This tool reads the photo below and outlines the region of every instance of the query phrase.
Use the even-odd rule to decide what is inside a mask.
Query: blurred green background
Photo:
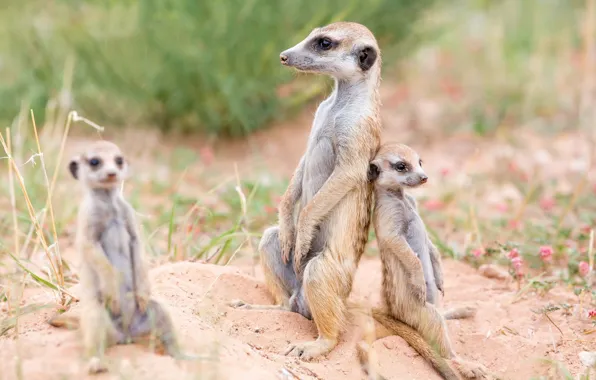
[[[585,2],[572,0],[281,0],[118,0],[1,0],[0,17],[0,120],[8,125],[23,107],[35,109],[37,118],[43,119],[43,111],[52,101],[67,102],[80,113],[103,124],[115,126],[145,126],[177,131],[204,132],[224,137],[241,136],[268,125],[276,118],[284,118],[324,90],[329,90],[323,79],[297,75],[279,64],[278,53],[301,40],[312,28],[339,20],[358,21],[368,26],[378,38],[383,50],[385,77],[402,73],[400,80],[415,88],[429,88],[448,79],[465,97],[452,99],[448,121],[451,127],[467,127],[482,132],[496,128],[505,121],[525,122],[537,119],[564,126],[573,125],[576,113],[574,98],[580,78],[574,76],[573,56],[582,50],[581,28]],[[423,80],[428,77],[428,63],[439,56],[450,58],[432,66],[434,84]],[[280,85],[297,82],[288,94],[280,96]]]

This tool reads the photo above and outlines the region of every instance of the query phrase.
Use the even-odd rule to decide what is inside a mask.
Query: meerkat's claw
[[[103,361],[99,358],[97,357],[93,357],[89,360],[88,367],[88,373],[91,374],[98,374],[100,373],[107,372],[107,367]]]
[[[467,379],[474,379],[493,380],[497,379],[490,374],[487,368],[482,365],[482,364],[464,360],[460,358],[456,358],[451,361],[463,377]]]
[[[332,341],[325,339],[316,339],[318,340],[303,343],[293,344],[288,347],[284,353],[284,355],[296,356],[303,360],[308,361],[320,356],[327,354],[337,344]]]
[[[139,310],[142,314],[143,313],[147,310],[147,306],[149,301],[149,297],[145,295],[139,294],[138,293],[135,297],[136,302]]]
[[[426,303],[426,283],[425,283],[423,278],[422,277],[422,281],[414,279],[410,284],[411,291],[414,298],[418,301],[423,304]]]
[[[113,315],[120,315],[121,313],[120,301],[119,301],[118,297],[108,297],[107,300],[107,305],[109,305],[110,310]]]

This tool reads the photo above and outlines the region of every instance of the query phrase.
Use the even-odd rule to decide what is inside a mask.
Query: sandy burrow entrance
[[[290,342],[310,340],[316,338],[316,329],[313,323],[294,313],[250,310],[236,310],[226,305],[230,299],[241,298],[252,303],[272,303],[259,271],[256,278],[249,275],[251,268],[243,265],[226,267],[199,263],[179,262],[152,269],[153,294],[166,304],[172,315],[184,349],[195,354],[211,355],[212,359],[194,363],[178,362],[166,356],[159,355],[140,345],[118,346],[108,350],[112,372],[94,377],[103,379],[363,379],[355,356],[353,327],[345,333],[339,346],[329,354],[317,361],[305,362],[281,354]],[[508,379],[529,379],[540,374],[547,374],[549,366],[537,359],[548,358],[560,361],[576,374],[582,369],[577,354],[583,350],[596,350],[596,338],[581,333],[590,328],[590,322],[577,316],[573,309],[566,315],[560,310],[549,315],[557,327],[542,315],[532,312],[551,302],[575,304],[574,295],[568,290],[555,288],[542,298],[532,295],[512,303],[515,293],[513,285],[482,277],[467,264],[445,259],[445,295],[443,306],[470,305],[478,307],[478,313],[473,320],[448,321],[448,326],[456,351],[467,359],[478,361]],[[20,320],[18,340],[13,330],[0,339],[0,379],[17,379],[17,361],[21,362],[23,380],[92,378],[85,374],[81,348],[77,332],[55,329],[44,322],[54,311],[49,308],[25,316]],[[399,337],[388,337],[375,342],[381,370],[389,379],[441,379],[431,367]],[[357,273],[352,298],[378,305],[381,276],[379,259],[363,258]],[[27,291],[27,300],[51,301],[51,296],[38,290]]]

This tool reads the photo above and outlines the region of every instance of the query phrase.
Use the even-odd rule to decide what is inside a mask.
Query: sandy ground
[[[288,343],[314,339],[317,333],[313,323],[294,313],[234,309],[226,305],[230,299],[239,298],[255,303],[272,303],[259,271],[256,278],[249,275],[251,268],[243,265],[226,267],[198,263],[181,262],[158,267],[151,271],[155,297],[163,301],[170,311],[179,334],[181,343],[186,351],[212,357],[195,363],[177,362],[169,357],[153,353],[149,348],[141,345],[117,346],[107,351],[112,373],[100,375],[97,379],[127,378],[142,379],[362,379],[353,348],[354,326],[350,327],[335,350],[318,361],[304,362],[282,354]],[[578,310],[573,310],[567,315],[560,311],[549,314],[553,323],[543,316],[531,312],[549,303],[574,303],[574,295],[562,289],[553,289],[544,299],[531,295],[514,302],[515,290],[513,285],[480,276],[475,269],[454,260],[445,260],[445,293],[444,306],[470,305],[478,307],[478,314],[471,320],[448,321],[448,326],[455,349],[466,359],[478,361],[508,379],[529,379],[540,374],[547,374],[549,366],[538,361],[543,357],[563,361],[574,374],[581,369],[577,353],[583,350],[596,351],[594,336],[581,333],[591,327],[588,321],[577,318]],[[86,379],[78,332],[53,328],[44,322],[54,311],[47,309],[22,317],[18,340],[13,332],[0,341],[1,379],[16,379],[19,360],[23,379]],[[380,370],[390,379],[440,379],[431,367],[399,337],[388,337],[375,342],[374,347],[378,350]],[[381,275],[379,259],[362,258],[351,298],[378,304]],[[51,301],[51,295],[31,289],[27,298],[32,302]]]
[[[95,378],[109,379],[363,379],[354,352],[354,326],[342,335],[340,346],[324,357],[312,363],[281,355],[290,342],[308,341],[316,338],[316,329],[313,323],[294,313],[238,310],[226,306],[229,300],[239,298],[252,303],[272,303],[258,268],[256,278],[250,275],[253,269],[244,257],[228,267],[186,262],[167,264],[152,269],[153,293],[169,308],[185,351],[211,357],[195,363],[179,362],[138,345],[112,347],[109,352],[111,371]],[[544,358],[560,362],[575,375],[583,371],[578,356],[579,351],[596,351],[596,334],[570,289],[556,287],[542,297],[530,292],[517,299],[515,284],[483,277],[475,269],[461,262],[444,259],[445,283],[444,307],[471,305],[479,309],[474,319],[447,322],[455,350],[465,359],[478,361],[506,379],[527,379],[548,376],[551,365],[540,360]],[[78,332],[55,329],[44,322],[55,312],[52,307],[24,315],[19,321],[18,332],[13,329],[0,338],[0,380],[17,379],[87,379]],[[232,173],[235,163],[241,163],[241,175],[265,163],[272,175],[289,175],[303,152],[314,107],[293,121],[253,135],[248,141],[216,146],[214,152],[218,159],[209,167],[210,172]],[[478,168],[490,171],[496,156],[486,152],[502,151],[509,143],[457,137],[457,146],[446,138],[431,144],[419,142],[417,136],[423,136],[425,131],[414,131],[407,120],[399,119],[391,86],[384,86],[385,139],[414,142],[416,147],[423,145],[429,173],[433,179],[444,169],[455,170],[468,161],[468,172]],[[433,369],[399,337],[388,337],[375,342],[381,371],[388,379],[440,379]],[[352,295],[356,299],[378,304],[381,278],[379,258],[362,257]],[[128,132],[130,142],[138,143],[138,133],[144,134],[144,152],[153,152],[165,144],[160,136],[149,138],[146,132]],[[28,288],[25,292],[26,303],[53,303],[53,297],[47,290]],[[550,148],[569,151],[578,146],[578,138],[562,137]],[[536,312],[549,304],[570,304],[570,308],[549,313],[550,319]],[[200,151],[204,142],[187,138],[184,144]],[[66,158],[78,148],[77,138],[69,139]],[[0,303],[0,321],[7,311]],[[432,192],[437,184],[421,192]],[[477,157],[477,151],[485,155],[482,160]],[[127,150],[124,137],[120,145]],[[566,164],[571,160],[558,160]]]

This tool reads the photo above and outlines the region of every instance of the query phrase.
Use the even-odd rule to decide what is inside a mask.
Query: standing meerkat
[[[414,198],[405,193],[404,188],[413,188],[425,183],[428,178],[422,168],[422,162],[418,154],[405,144],[387,143],[382,146],[369,168],[369,178],[375,183],[375,202],[373,222],[379,247],[383,270],[382,295],[385,309],[373,309],[372,317],[385,327],[376,331],[376,340],[391,334],[396,334],[402,337],[433,365],[445,379],[460,379],[449,364],[453,364],[465,378],[487,378],[487,371],[482,365],[464,361],[455,354],[448,335],[445,319],[434,306],[437,290],[442,290],[443,285],[440,254],[429,238],[424,224],[418,213]],[[460,318],[473,315],[475,311],[469,307],[461,310],[454,310],[447,313],[447,319]],[[370,372],[370,363],[366,363],[365,355],[358,353],[365,372]],[[360,346],[359,351],[366,351],[366,346]]]
[[[335,86],[331,95],[319,105],[315,115],[306,150],[279,205],[279,226],[267,228],[259,244],[259,250],[268,288],[274,296],[276,305],[248,305],[239,300],[231,302],[233,306],[257,309],[291,310],[315,321],[319,337],[314,341],[291,345],[285,353],[298,356],[306,360],[328,353],[337,345],[340,332],[346,323],[346,299],[351,291],[354,274],[368,238],[372,200],[372,186],[367,177],[367,169],[380,144],[381,124],[379,114],[380,102],[381,54],[375,37],[365,26],[351,22],[338,22],[314,30],[300,43],[281,53],[280,58],[283,65],[305,72],[324,74],[334,78]]]
[[[181,359],[193,359],[180,351],[171,320],[163,306],[151,297],[147,270],[144,263],[134,211],[122,196],[120,190],[128,171],[128,165],[119,148],[111,142],[100,141],[89,146],[85,153],[70,162],[69,169],[73,177],[82,183],[84,190],[84,196],[78,212],[76,239],[76,247],[80,256],[81,304],[80,318],[66,313],[54,317],[48,322],[55,327],[81,327],[85,352],[89,359],[89,373],[96,373],[108,370],[104,362],[104,351],[108,346],[142,341],[154,334],[168,355]]]

